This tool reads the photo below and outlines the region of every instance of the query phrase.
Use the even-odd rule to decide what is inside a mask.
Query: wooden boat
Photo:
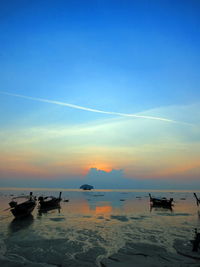
[[[36,205],[36,197],[33,197],[32,192],[30,192],[30,194],[27,198],[26,196],[13,198],[11,202],[9,204],[11,208],[10,210],[12,213],[16,218],[29,216],[32,212],[34,209]],[[18,202],[14,200],[18,199],[23,198],[29,199],[23,202],[18,204]]]
[[[161,198],[154,198],[150,195],[152,194],[149,194],[150,200],[150,202],[153,207],[157,207],[170,208],[172,207],[173,198],[167,199],[165,197]]]
[[[62,201],[61,197],[62,191],[61,193],[60,191],[59,196],[58,198],[51,196],[49,196],[45,197],[41,196],[38,198],[40,206],[40,210],[45,210],[59,207],[60,203],[61,199]]]
[[[200,198],[197,197],[196,193],[194,193],[194,196],[196,200],[197,206],[199,206],[200,202]]]

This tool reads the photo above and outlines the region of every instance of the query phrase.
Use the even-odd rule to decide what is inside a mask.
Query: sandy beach
[[[30,193],[28,190],[0,190],[0,197],[1,208],[0,217],[0,266],[103,266],[170,266],[200,266],[200,252],[192,252],[192,245],[190,241],[194,238],[194,229],[200,226],[199,212],[191,192],[151,192],[156,196],[174,197],[175,202],[172,210],[160,208],[150,209],[148,192],[134,191],[115,191],[111,190],[101,191],[85,191],[73,190],[63,191],[62,200],[68,199],[68,202],[61,201],[61,208],[49,211],[41,214],[36,207],[32,215],[22,220],[16,220],[9,210],[3,211],[8,207],[8,203],[13,196]],[[58,195],[58,191],[35,190],[34,193],[37,197],[41,195]]]

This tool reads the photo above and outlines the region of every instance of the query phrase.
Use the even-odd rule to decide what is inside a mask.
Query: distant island
[[[95,188],[91,185],[87,184],[84,184],[80,186],[80,189],[86,190],[90,190]]]

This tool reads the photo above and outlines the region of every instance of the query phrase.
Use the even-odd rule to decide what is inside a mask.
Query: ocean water
[[[8,208],[8,204],[13,196],[28,195],[31,190],[35,196],[45,195],[58,196],[60,190],[38,189],[0,189],[0,266],[200,266],[200,252],[196,253],[197,257],[181,255],[182,247],[191,247],[190,240],[194,239],[194,228],[200,229],[200,210],[197,206],[192,192],[186,191],[155,191],[150,193],[156,197],[174,198],[174,206],[172,210],[150,207],[148,191],[120,190],[94,190],[90,191],[72,190],[62,190],[62,199],[70,202],[61,201],[61,208],[42,213],[36,207],[30,217],[19,220],[15,220]],[[177,253],[177,243],[179,248]]]

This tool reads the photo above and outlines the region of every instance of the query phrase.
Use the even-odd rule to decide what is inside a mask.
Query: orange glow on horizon
[[[179,174],[180,175],[192,170],[196,168],[200,167],[200,162],[194,162],[192,163],[184,163],[184,165],[177,166],[165,169],[160,173],[160,176],[168,176],[175,175]]]

